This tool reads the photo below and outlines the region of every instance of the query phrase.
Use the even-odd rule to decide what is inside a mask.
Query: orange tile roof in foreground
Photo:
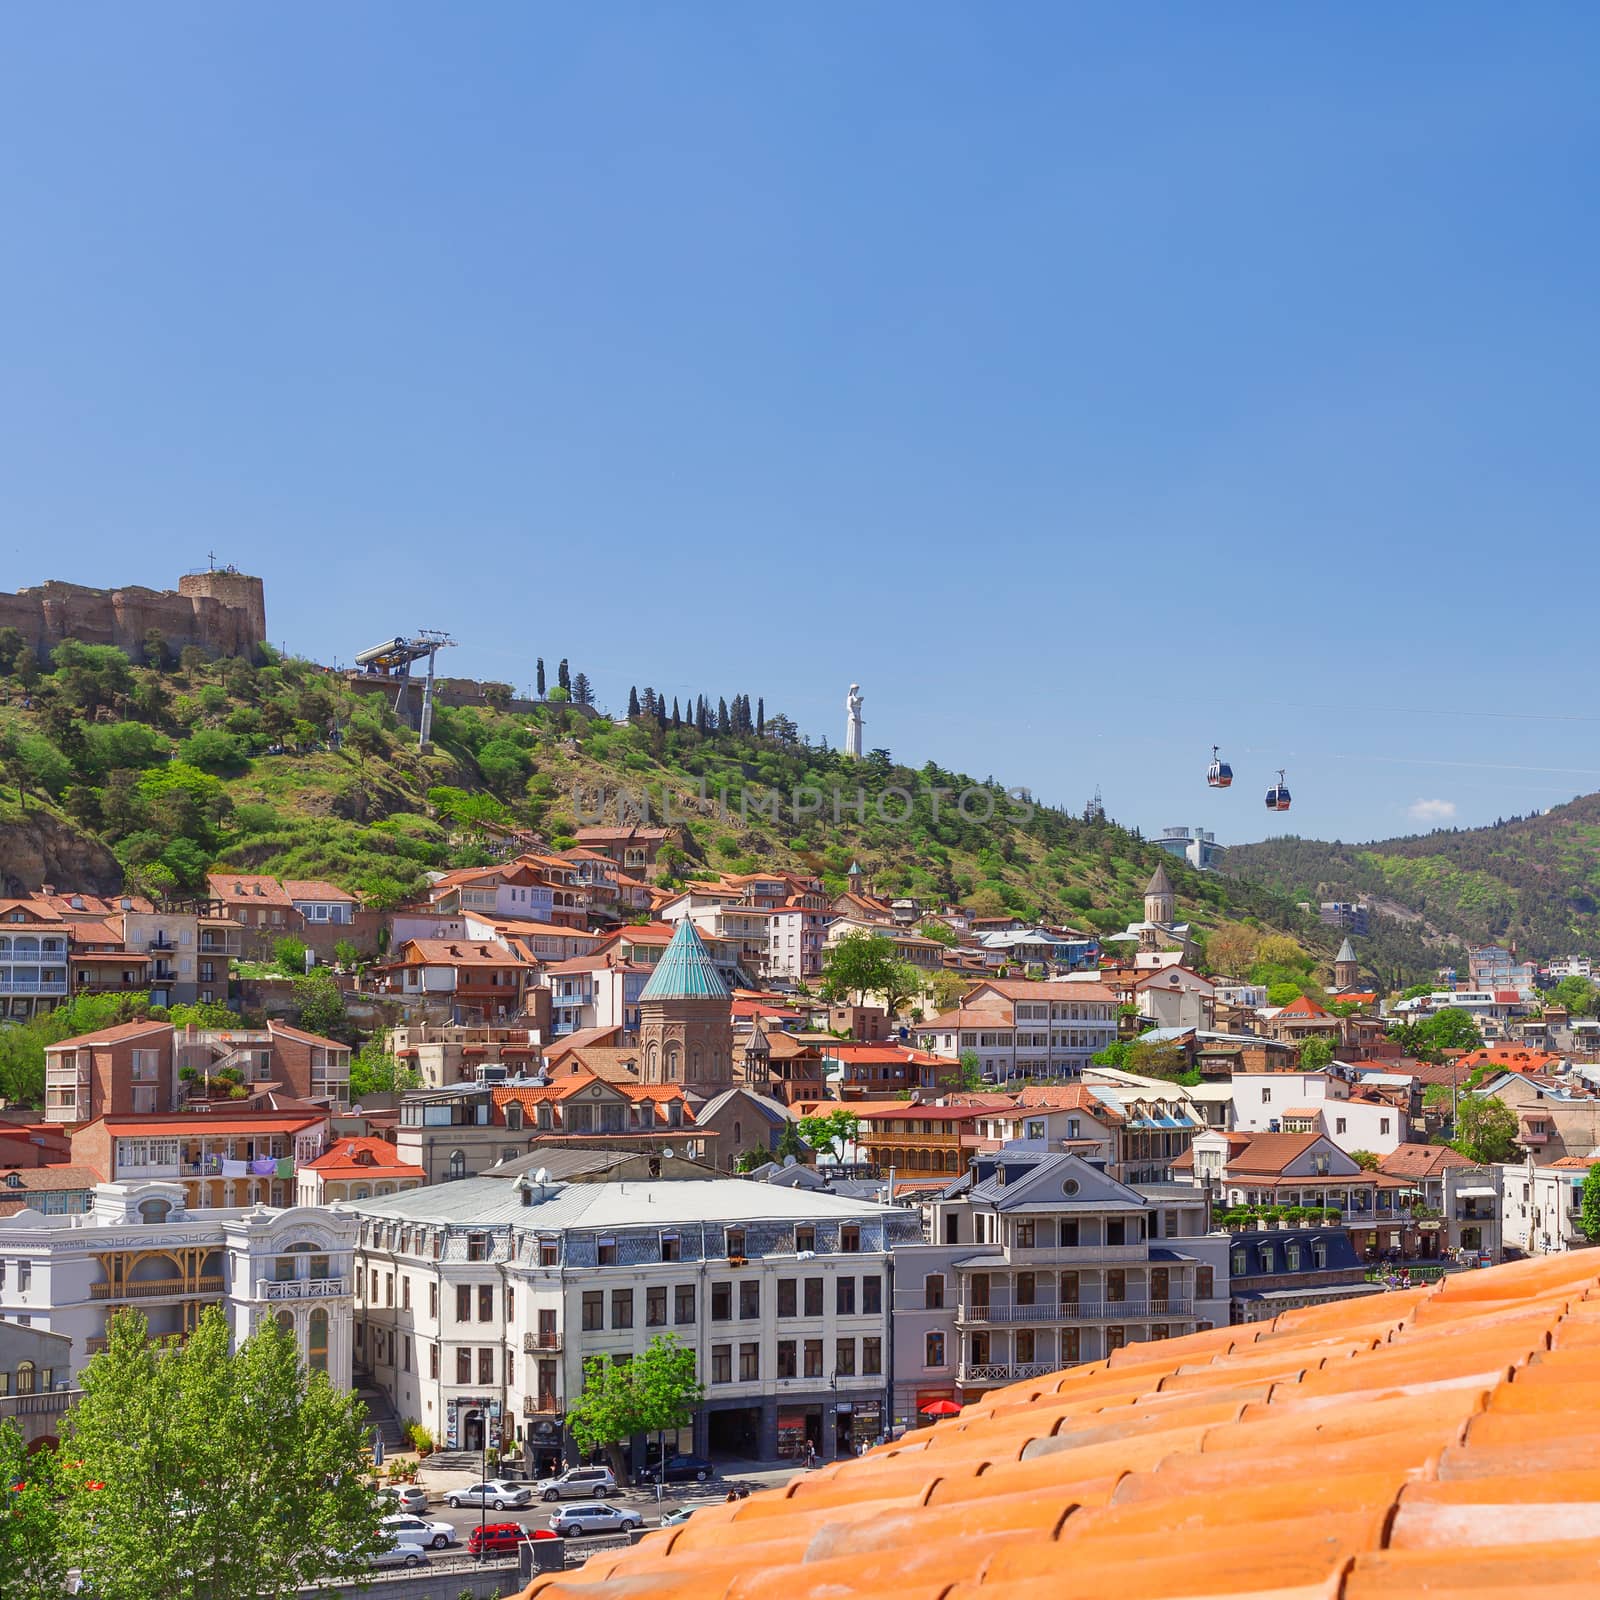
[[[1600,1434],[1588,1424],[1600,1392],[1600,1255],[1575,1253],[1449,1276],[1440,1285],[1287,1312],[1272,1321],[1124,1347],[1111,1358],[989,1393],[958,1415],[856,1459],[797,1475],[785,1489],[698,1509],[692,1519],[621,1552],[596,1552],[580,1570],[536,1577],[520,1600],[1078,1600],[1175,1600],[1251,1596],[1259,1600],[1462,1600],[1533,1594],[1567,1600],[1600,1593]]]

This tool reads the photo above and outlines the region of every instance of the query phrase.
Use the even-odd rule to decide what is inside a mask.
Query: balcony
[[[1042,1301],[1029,1305],[989,1303],[962,1303],[957,1306],[957,1325],[1077,1323],[1081,1322],[1117,1322],[1190,1318],[1193,1314],[1193,1300],[1188,1297],[1144,1300]]]
[[[182,1297],[200,1294],[221,1294],[225,1280],[219,1275],[198,1277],[192,1288],[181,1278],[152,1279],[129,1282],[118,1288],[109,1283],[98,1283],[91,1285],[91,1298],[95,1300],[127,1300]]]
[[[342,1276],[318,1279],[258,1280],[256,1286],[256,1298],[273,1301],[289,1301],[307,1299],[336,1298],[346,1294],[346,1281]]]
[[[962,1384],[994,1382],[1008,1382],[1044,1376],[1060,1369],[1054,1363],[982,1363],[964,1364],[958,1369],[957,1381]]]
[[[563,1347],[563,1335],[559,1332],[526,1332],[523,1336],[523,1353],[535,1353],[541,1351],[560,1351]]]
[[[560,1417],[554,1395],[546,1393],[539,1396],[536,1401],[534,1396],[524,1396],[521,1405],[521,1413],[524,1417],[554,1421]]]
[[[10,1417],[35,1416],[49,1416],[62,1414],[81,1394],[80,1390],[60,1389],[24,1394],[0,1396],[0,1420]],[[90,1341],[91,1345],[98,1341]]]
[[[1056,1264],[1067,1267],[1125,1263],[1147,1263],[1149,1255],[1150,1241],[1124,1245],[1038,1246],[1011,1245],[1003,1248],[1009,1260],[1028,1267],[1044,1264]]]

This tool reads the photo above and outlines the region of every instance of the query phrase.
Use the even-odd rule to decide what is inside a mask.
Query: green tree
[[[847,1110],[840,1109],[798,1119],[799,1134],[814,1151],[832,1151],[836,1160],[842,1160],[846,1146],[855,1142],[860,1128],[860,1118]]]
[[[248,754],[239,736],[214,728],[200,730],[184,741],[179,749],[179,758],[202,771],[221,773],[238,773],[249,767]]]
[[[982,1075],[981,1060],[976,1051],[965,1050],[960,1053],[959,1059],[960,1073],[958,1087],[962,1090],[971,1092],[981,1090],[984,1082]]]
[[[330,1038],[340,1038],[349,1030],[342,994],[336,980],[327,968],[319,966],[297,979],[293,987],[293,998],[300,1026],[308,1031]]]
[[[1580,1224],[1582,1232],[1592,1243],[1600,1239],[1600,1163],[1591,1165],[1582,1185],[1580,1208]]]
[[[350,1094],[353,1103],[378,1094],[400,1094],[421,1084],[420,1074],[413,1068],[399,1063],[396,1057],[386,1051],[374,1039],[353,1056],[350,1069]]]
[[[641,1354],[618,1366],[606,1355],[595,1355],[584,1360],[584,1389],[567,1407],[567,1421],[579,1450],[606,1449],[619,1483],[627,1477],[621,1446],[632,1437],[689,1426],[694,1408],[705,1394],[697,1373],[694,1351],[672,1335],[657,1335]]]
[[[1407,1054],[1426,1060],[1439,1061],[1447,1052],[1475,1050],[1482,1047],[1484,1038],[1469,1013],[1459,1007],[1446,1007],[1413,1023],[1404,1023],[1391,1030],[1392,1037],[1398,1040]]]
[[[1567,1009],[1571,1015],[1582,1017],[1594,1016],[1600,1009],[1600,990],[1589,980],[1576,974],[1560,979],[1549,996],[1554,1003]]]
[[[304,942],[295,936],[290,935],[278,938],[274,944],[274,963],[280,972],[288,976],[298,978],[306,972],[306,960],[307,948]]]
[[[1370,1171],[1377,1170],[1380,1164],[1380,1158],[1373,1152],[1365,1150],[1357,1150],[1350,1152],[1351,1159],[1364,1171]]]
[[[6,1495],[5,1512],[0,1517],[0,1593],[8,1600],[58,1600],[67,1593],[67,1577],[61,1526],[60,1502],[54,1481],[59,1462],[51,1450],[28,1455],[20,1430],[9,1418],[0,1420],[0,1492]]]
[[[1299,1055],[1300,1067],[1305,1070],[1319,1070],[1331,1064],[1335,1056],[1334,1040],[1325,1035],[1315,1035],[1306,1038],[1301,1045]]]
[[[921,936],[935,941],[949,948],[955,948],[959,941],[953,928],[947,923],[938,919],[929,919],[920,925],[918,931]]]
[[[1488,1095],[1473,1094],[1462,1097],[1459,1104],[1452,1147],[1478,1164],[1509,1163],[1518,1151],[1518,1124],[1515,1112],[1502,1101]]]
[[[922,975],[910,964],[897,959],[893,942],[887,937],[861,928],[846,935],[829,951],[820,992],[831,1003],[850,1000],[859,1005],[870,995],[882,996],[892,1018],[905,1002],[921,990]]]
[[[357,1578],[385,1543],[378,1524],[387,1507],[363,1479],[366,1415],[356,1396],[336,1390],[325,1372],[304,1369],[294,1339],[270,1317],[233,1353],[227,1319],[218,1307],[207,1307],[183,1344],[151,1339],[144,1317],[128,1309],[112,1316],[107,1350],[91,1360],[82,1377],[84,1395],[70,1416],[61,1455],[80,1464],[64,1487],[68,1547],[98,1600],[207,1600],[249,1596],[253,1600],[285,1600],[324,1578]]]
[[[797,1162],[805,1162],[813,1153],[803,1139],[795,1121],[787,1119],[778,1137],[774,1151],[774,1159],[781,1163],[786,1157],[793,1156]]]

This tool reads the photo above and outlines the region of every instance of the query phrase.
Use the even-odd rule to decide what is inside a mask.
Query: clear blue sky
[[[12,8],[0,23],[0,508],[0,582],[168,583],[211,551],[266,578],[272,637],[324,661],[420,625],[454,630],[453,670],[529,683],[536,654],[586,669],[613,708],[632,684],[755,695],[838,741],[846,684],[864,684],[868,741],[1080,804],[1098,783],[1122,821],[1207,824],[1229,841],[1283,829],[1350,839],[1409,830],[1419,801],[1472,823],[1600,787],[1590,699],[1596,451],[1597,16],[1590,8],[947,5],[121,5]],[[1279,762],[1288,766],[1296,809],[1270,827],[1260,794]],[[1222,740],[1240,779],[1226,796],[1202,787],[1210,743]]]

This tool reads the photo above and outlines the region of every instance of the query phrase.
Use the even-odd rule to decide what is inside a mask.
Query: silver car
[[[457,1532],[451,1523],[401,1514],[383,1517],[379,1527],[398,1541],[442,1550],[459,1538]]]
[[[413,1567],[428,1563],[427,1552],[419,1545],[407,1542],[398,1542],[372,1557],[369,1564],[372,1568]]]
[[[605,1466],[581,1466],[571,1468],[558,1476],[538,1482],[534,1488],[545,1502],[551,1502],[563,1499],[601,1498],[617,1492],[618,1485],[610,1468]]]
[[[393,1503],[396,1512],[410,1514],[415,1516],[425,1514],[428,1508],[428,1498],[426,1490],[417,1485],[388,1486],[380,1490],[381,1497]]]
[[[497,1510],[530,1505],[532,1494],[527,1486],[503,1480],[490,1480],[449,1492],[445,1498],[452,1509],[467,1506],[482,1506]]]
[[[550,1523],[551,1530],[563,1537],[578,1537],[589,1533],[612,1532],[628,1532],[642,1527],[642,1517],[636,1512],[616,1507],[603,1501],[564,1507],[551,1514]]]

